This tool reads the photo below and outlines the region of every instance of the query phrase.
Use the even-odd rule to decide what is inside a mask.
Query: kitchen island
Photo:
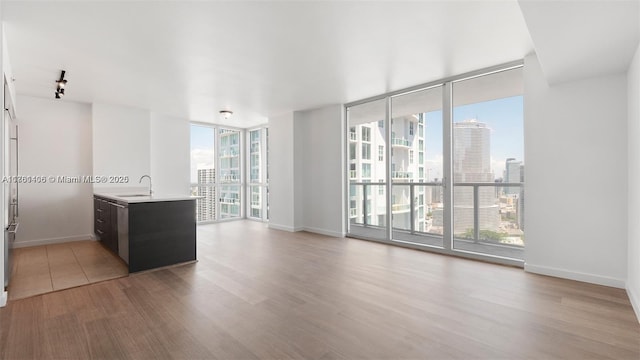
[[[109,249],[125,261],[128,265],[130,273],[152,269],[196,260],[196,197],[188,196],[131,194],[118,194],[102,192],[95,192],[94,197],[94,231],[97,238]]]

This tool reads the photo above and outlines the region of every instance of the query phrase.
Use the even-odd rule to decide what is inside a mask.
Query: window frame
[[[393,149],[391,145],[393,138],[390,128],[391,121],[391,98],[398,96],[435,87],[442,86],[443,90],[442,117],[443,127],[444,159],[452,160],[452,129],[453,125],[452,116],[453,105],[452,83],[524,67],[524,62],[522,59],[446,78],[439,80],[402,89],[344,104],[343,108],[345,121],[344,126],[345,134],[349,125],[348,108],[381,100],[386,100],[385,128],[388,146],[386,159],[387,174],[391,171],[389,163]],[[444,248],[433,248],[416,244],[399,241],[392,241],[392,222],[387,220],[386,225],[387,238],[382,239],[356,235],[350,233],[349,210],[349,178],[345,176],[345,200],[344,204],[346,216],[344,217],[346,234],[348,236],[400,246],[435,252],[520,267],[524,266],[523,260],[482,253],[467,252],[453,248],[451,209],[444,211]],[[452,162],[445,161],[442,183],[443,188],[441,194],[443,201],[451,206],[453,198]],[[385,186],[387,190],[387,197],[391,198],[392,181],[388,181]],[[386,203],[393,204],[390,198]],[[425,137],[421,132],[419,138]],[[424,124],[423,130],[426,130],[426,124]]]

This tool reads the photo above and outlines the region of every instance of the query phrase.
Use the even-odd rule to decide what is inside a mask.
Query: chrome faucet
[[[151,196],[153,195],[152,186],[152,181],[150,176],[148,175],[144,175],[140,178],[139,183],[143,182],[142,181],[145,177],[149,179],[149,196]]]

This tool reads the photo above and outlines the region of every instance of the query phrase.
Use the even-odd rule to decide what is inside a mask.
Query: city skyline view
[[[524,152],[524,114],[521,77],[521,69],[518,68],[451,83],[451,95],[447,95],[442,85],[387,97],[391,108],[391,131],[385,127],[385,99],[377,99],[348,107],[349,215],[350,233],[367,238],[383,239],[444,248],[450,248],[522,259],[524,243],[524,189],[520,184],[524,182],[525,163]],[[445,197],[446,191],[441,183],[445,162],[450,163],[453,186],[451,199]],[[444,118],[443,105],[447,96],[453,105],[450,119]],[[445,121],[451,121],[451,139],[445,139],[444,132]],[[443,143],[451,147],[450,158],[444,158]],[[448,218],[451,229],[452,239],[445,239]],[[500,186],[495,181],[510,182],[513,186]],[[447,214],[447,208],[451,208],[451,218]],[[391,167],[390,178],[386,175]]]
[[[196,124],[192,124],[190,131],[191,135],[190,150],[190,171],[191,195],[202,196],[197,201],[197,215],[198,221],[210,221],[241,217],[243,213],[243,199],[246,194],[250,199],[250,205],[247,209],[247,216],[253,218],[261,218],[268,215],[268,201],[264,201],[269,193],[264,183],[267,172],[262,169],[266,164],[266,154],[263,155],[263,143],[267,138],[267,133],[265,128],[247,131],[249,148],[247,163],[248,170],[246,179],[247,183],[243,184],[244,163],[242,160],[246,150],[242,145],[242,138],[245,133],[240,130],[233,130],[223,127]],[[246,190],[243,185],[247,185]]]
[[[453,107],[453,119],[454,123],[472,119],[487,124],[491,131],[491,168],[495,179],[502,178],[507,158],[513,158],[524,163],[524,148],[522,140],[524,135],[523,122],[523,95],[516,96]],[[425,166],[431,170],[429,181],[433,181],[434,178],[442,179],[443,144],[442,133],[442,110],[426,112],[425,121]]]

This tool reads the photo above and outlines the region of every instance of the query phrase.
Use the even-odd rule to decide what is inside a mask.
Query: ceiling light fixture
[[[66,72],[65,70],[61,70],[60,80],[56,80],[57,86],[57,88],[55,94],[55,99],[59,99],[63,97],[65,92],[65,87],[67,82],[64,78]]]
[[[229,110],[220,110],[219,112],[221,117],[225,120],[228,120],[233,114],[233,112]]]

